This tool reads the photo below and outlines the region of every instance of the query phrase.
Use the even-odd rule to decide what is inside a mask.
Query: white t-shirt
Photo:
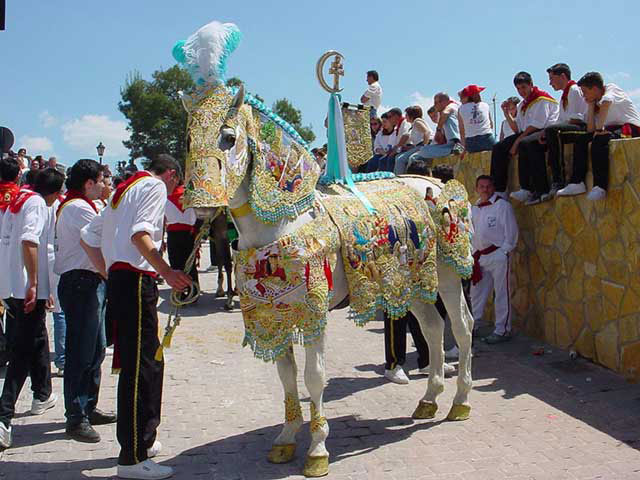
[[[567,123],[571,120],[578,120],[586,123],[586,115],[588,106],[584,99],[582,90],[575,84],[570,87],[567,98],[568,100],[566,110],[560,99],[559,106],[559,110],[558,123]]]
[[[391,134],[387,135],[383,133],[382,128],[377,134],[374,143],[374,154],[380,154],[379,152],[380,148],[384,153],[386,153],[397,144],[397,138],[394,130]]]
[[[409,143],[415,146],[424,141],[425,132],[415,126],[419,124],[424,126],[428,135],[429,139],[433,137],[432,131],[428,124],[421,118],[416,118],[411,125]]]
[[[620,126],[628,123],[640,127],[640,114],[628,95],[617,85],[610,83],[605,86],[605,92],[599,103],[607,102],[611,102],[604,126]]]
[[[405,135],[410,135],[411,125],[404,117],[400,124],[396,127],[395,131],[397,140],[396,143]]]
[[[23,255],[22,242],[27,241],[37,245],[38,267],[38,274],[37,299],[48,299],[50,291],[49,259],[48,255],[50,247],[53,243],[54,229],[54,215],[51,208],[47,206],[42,196],[35,194],[26,200],[19,212],[13,213],[7,210],[3,219],[0,243],[0,264],[3,270],[2,279],[0,283],[0,298],[4,299],[12,297],[18,299],[24,299],[28,281]]]
[[[370,106],[376,109],[376,110],[380,108],[381,103],[382,99],[382,88],[378,81],[376,81],[368,86],[367,90],[362,94],[369,100],[364,104]]]
[[[494,133],[491,124],[490,109],[488,104],[484,102],[475,103],[469,102],[460,106],[458,111],[464,123],[465,136],[467,138]]]
[[[167,226],[174,224],[194,225],[196,222],[196,216],[194,208],[189,208],[182,212],[174,203],[167,199],[166,204],[165,214]]]
[[[90,247],[101,248],[105,261],[108,270],[114,262],[124,262],[139,270],[150,272],[154,272],[153,268],[140,253],[130,240],[133,235],[140,232],[146,232],[150,235],[155,247],[160,250],[163,234],[163,226],[167,193],[164,183],[156,178],[150,176],[137,179],[121,197],[115,209],[113,207],[113,196],[109,205],[104,209],[86,226],[82,229],[81,237]]]
[[[501,126],[502,137],[503,139],[515,134],[515,133],[511,127],[511,126],[507,120],[503,120]]]
[[[59,275],[72,270],[86,270],[97,272],[97,270],[80,244],[81,232],[82,228],[89,224],[97,214],[93,208],[83,199],[73,199],[64,205],[59,213],[56,223],[55,251],[56,253],[54,267],[54,272]]]
[[[474,230],[474,234],[472,238],[472,246],[474,251],[483,250],[493,245],[497,246],[502,254],[508,254],[516,247],[518,238],[518,227],[513,208],[509,202],[494,194],[490,200],[491,204],[483,207],[478,206],[479,201],[472,208],[472,221]],[[484,255],[479,258],[483,259]]]
[[[524,132],[529,126],[539,129],[543,129],[557,122],[559,113],[558,102],[554,100],[544,97],[540,97],[531,103],[523,114],[522,109],[525,102],[521,101],[518,105],[518,111],[516,121],[520,132]]]

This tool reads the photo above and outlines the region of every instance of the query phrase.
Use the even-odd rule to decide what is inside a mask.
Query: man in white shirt
[[[518,192],[513,192],[512,197],[523,202],[528,201],[534,189],[532,185],[532,167],[527,157],[528,151],[526,147],[528,142],[538,142],[542,130],[556,121],[558,116],[558,108],[557,101],[547,93],[534,86],[531,75],[526,72],[518,72],[514,78],[513,83],[518,93],[523,100],[518,105],[515,119],[509,109],[509,104],[503,101],[502,108],[505,117],[514,134],[495,144],[492,150],[491,169],[491,175],[494,180],[496,189],[501,196],[505,196],[507,187],[509,166],[512,157],[519,154],[519,177],[521,188]],[[524,141],[524,145],[521,149],[520,146]]]
[[[587,170],[588,154],[588,144],[592,143],[591,151],[594,186],[587,196],[588,200],[597,200],[605,198],[609,177],[609,143],[612,139],[640,137],[640,113],[628,95],[619,87],[612,83],[605,85],[601,74],[597,72],[588,72],[578,81],[578,85],[581,89],[588,107],[586,116],[587,134],[583,136],[575,143],[573,171],[569,185],[556,193],[560,196],[576,195],[586,192],[585,179]]]
[[[69,171],[66,183],[68,191],[57,211],[54,273],[60,276],[58,290],[60,303],[66,319],[64,390],[66,424],[66,434],[71,438],[80,442],[95,443],[100,442],[100,436],[93,426],[114,423],[116,419],[115,415],[105,413],[97,409],[101,375],[101,367],[105,354],[105,347],[102,332],[104,328],[99,312],[104,307],[97,290],[105,280],[106,272],[97,270],[80,244],[81,230],[99,214],[94,201],[102,192],[102,168],[95,160],[83,159],[75,163]]]
[[[379,171],[384,171],[393,172],[395,167],[395,156],[402,151],[404,146],[408,143],[410,137],[411,123],[404,117],[401,109],[397,107],[394,107],[386,113],[389,122],[393,125],[395,137],[394,143],[392,147],[380,161]]]
[[[510,254],[517,245],[518,235],[518,227],[511,204],[496,193],[493,180],[490,176],[482,175],[476,179],[476,191],[480,198],[472,208],[472,219],[474,231],[472,243],[474,261],[471,291],[472,310],[476,330],[483,316],[486,303],[491,293],[495,290],[495,325],[494,332],[484,339],[487,343],[500,343],[511,339],[511,308],[509,282],[510,272]]]
[[[382,95],[383,93],[382,88],[379,82],[379,77],[378,72],[374,70],[369,70],[366,75],[366,79],[368,86],[366,90],[361,97],[360,101],[361,101],[363,105],[370,106],[370,117],[377,117],[377,111],[380,107],[382,100]]]
[[[557,91],[562,91],[557,120],[544,130],[531,136],[532,140],[522,142],[519,151],[520,162],[526,161],[528,165],[528,171],[531,178],[531,184],[533,191],[525,205],[533,205],[550,199],[565,185],[564,170],[564,161],[562,155],[562,146],[566,143],[573,143],[584,135],[586,130],[585,117],[587,106],[580,89],[575,82],[571,80],[571,71],[568,65],[562,63],[558,63],[547,69],[550,85]],[[549,153],[548,161],[552,170],[553,182],[550,188],[548,179],[545,158],[545,152],[548,147]],[[533,140],[538,135],[538,141]]]
[[[183,272],[171,269],[159,252],[163,235],[163,225],[167,194],[173,192],[181,177],[180,166],[171,156],[162,154],[152,161],[147,171],[137,172],[124,182],[119,184],[108,205],[82,229],[81,243],[98,272],[107,270],[107,319],[114,324],[114,368],[120,369],[117,404],[117,438],[121,448],[118,460],[118,476],[125,478],[167,478],[173,474],[172,468],[159,465],[150,460],[161,448],[155,437],[160,418],[164,362],[155,358],[159,346],[157,309],[158,291],[155,277],[160,274],[170,286],[181,291],[191,285],[191,279]]]
[[[56,201],[65,177],[54,169],[45,169],[36,176],[32,191],[24,189],[15,197],[3,219],[2,234],[0,241],[0,260],[5,278],[0,284],[0,297],[6,300],[12,321],[11,334],[11,352],[0,402],[0,447],[9,448],[12,442],[11,422],[15,413],[15,405],[27,377],[30,376],[34,396],[30,413],[38,415],[55,406],[57,396],[52,393],[48,335],[46,325],[46,307],[50,295],[48,257],[48,246],[53,243],[54,216],[49,207]]]

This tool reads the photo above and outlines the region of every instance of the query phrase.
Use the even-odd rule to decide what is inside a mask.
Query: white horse
[[[219,134],[218,146],[223,155],[215,154],[207,162],[214,163],[217,173],[206,180],[219,182],[218,188],[224,190],[220,203],[196,209],[200,217],[212,215],[216,207],[228,205],[239,234],[239,250],[243,250],[267,246],[292,233],[315,218],[313,211],[308,210],[293,218],[284,218],[273,224],[264,223],[250,207],[250,190],[252,157],[247,142],[253,127],[250,123],[255,112],[244,101],[244,89],[240,87],[217,126]],[[456,394],[447,418],[451,420],[466,420],[470,413],[469,394],[472,387],[471,368],[471,349],[473,320],[463,295],[460,277],[452,267],[438,259],[438,291],[448,311],[456,341],[460,351]],[[324,445],[329,433],[329,426],[324,415],[323,394],[326,382],[325,373],[325,335],[323,332],[316,341],[305,348],[306,356],[304,379],[311,398],[311,444],[308,451],[304,469],[305,476],[317,477],[328,474],[329,453]],[[410,309],[417,319],[429,345],[429,377],[425,395],[421,398],[413,415],[415,419],[433,418],[438,408],[437,399],[444,389],[444,362],[443,339],[444,322],[433,304],[413,300]],[[278,373],[283,385],[285,401],[285,422],[281,431],[274,441],[268,459],[274,463],[290,462],[295,457],[296,435],[304,423],[301,409],[297,384],[297,368],[293,348],[291,347],[276,360]],[[336,252],[338,260],[333,271],[333,294],[329,309],[333,308],[345,299],[349,294],[341,252]],[[424,178],[408,177],[403,179],[408,188],[416,189],[424,199],[428,187],[437,196],[442,188],[439,182]],[[234,172],[240,177],[230,191],[224,175],[229,175],[228,163],[230,156],[244,155],[248,157],[240,170]],[[191,128],[190,133],[190,146],[205,144],[204,139],[197,137],[205,132],[212,133],[211,129]],[[214,101],[217,109],[225,102]],[[194,105],[188,101],[184,104],[189,108]],[[187,165],[187,183],[190,170]]]

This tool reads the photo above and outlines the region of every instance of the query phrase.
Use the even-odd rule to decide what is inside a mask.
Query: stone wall
[[[574,349],[580,354],[621,373],[630,379],[640,380],[640,139],[612,141],[610,151],[611,165],[610,186],[605,200],[594,202],[587,200],[586,196],[560,197],[548,202],[528,207],[513,201],[520,229],[520,239],[512,260],[512,300],[515,314],[514,323],[517,329],[562,347]],[[475,177],[490,171],[490,152],[467,155],[464,159],[454,156],[439,159],[434,163],[453,165],[455,177],[466,185],[471,199],[475,200]],[[512,190],[517,189],[517,158],[512,165],[510,183]],[[586,183],[591,184],[590,172]]]

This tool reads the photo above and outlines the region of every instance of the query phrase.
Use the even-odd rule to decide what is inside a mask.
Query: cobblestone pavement
[[[330,314],[328,333],[326,408],[331,432],[327,445],[331,453],[331,479],[470,479],[602,479],[621,480],[640,479],[640,388],[602,368],[580,360],[570,361],[567,353],[547,345],[543,356],[532,355],[542,344],[520,336],[509,343],[495,347],[476,345],[473,370],[472,419],[462,423],[444,422],[455,388],[455,378],[447,379],[436,420],[412,422],[410,415],[426,389],[426,378],[413,369],[409,386],[390,384],[383,379],[383,323],[374,321],[366,328],[357,328],[346,319],[346,310]],[[184,309],[184,317],[167,355],[164,386],[163,417],[158,436],[165,447],[158,461],[175,467],[177,479],[266,479],[301,478],[302,463],[309,442],[308,425],[300,432],[297,458],[289,465],[271,465],[265,460],[272,439],[278,434],[283,416],[283,395],[274,365],[255,360],[248,349],[241,349],[243,329],[240,311],[224,312],[222,299],[214,298],[214,273],[203,274],[205,290],[197,305]],[[19,402],[14,427],[14,447],[0,454],[0,479],[42,480],[114,477],[118,447],[113,426],[96,427],[104,439],[98,444],[80,444],[65,438],[62,400],[42,417],[29,416],[30,390],[26,385]],[[108,356],[99,406],[107,411],[114,408],[116,377],[109,375],[110,360]],[[161,290],[161,321],[166,320],[168,290]],[[62,379],[53,378],[54,391],[62,397]],[[408,366],[416,368],[414,352],[408,356]],[[302,375],[298,375],[302,397],[306,396]],[[304,397],[303,411],[308,420],[308,399]],[[305,358],[298,354],[300,372]]]

